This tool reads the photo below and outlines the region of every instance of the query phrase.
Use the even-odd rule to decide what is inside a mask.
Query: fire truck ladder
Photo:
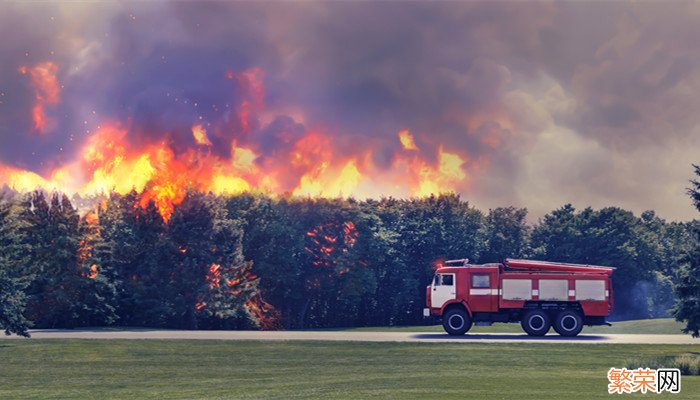
[[[540,271],[565,272],[577,272],[607,275],[611,275],[615,269],[614,267],[578,264],[564,263],[531,260],[511,259],[505,259],[504,263],[509,269]]]
[[[468,265],[469,259],[467,258],[465,258],[463,259],[448,260],[443,263],[446,265],[446,266],[450,264],[460,264],[465,267]]]

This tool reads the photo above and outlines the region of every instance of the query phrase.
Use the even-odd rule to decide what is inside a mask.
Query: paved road
[[[296,341],[300,340],[327,341],[392,342],[472,343],[514,343],[523,342],[602,344],[608,343],[649,344],[685,344],[700,345],[700,339],[694,339],[689,335],[617,334],[607,334],[603,335],[583,334],[575,338],[565,338],[555,334],[551,334],[544,337],[530,337],[524,334],[513,333],[509,334],[484,333],[453,337],[443,333],[409,332],[316,331],[192,331],[170,330],[121,330],[117,331],[97,330],[30,330],[33,339],[177,339],[200,340],[261,340]],[[3,338],[17,339],[18,337],[0,335]]]

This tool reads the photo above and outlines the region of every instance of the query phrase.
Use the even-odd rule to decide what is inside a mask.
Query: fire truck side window
[[[488,274],[473,274],[472,277],[472,288],[490,288],[490,275]]]
[[[441,278],[440,280],[441,275],[437,274],[434,275],[433,285],[436,286],[440,286],[441,284]]]
[[[442,285],[448,286],[452,286],[453,284],[453,275],[449,274],[444,274],[446,275],[442,275]]]

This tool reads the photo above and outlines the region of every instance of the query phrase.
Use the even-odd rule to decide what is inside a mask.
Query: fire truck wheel
[[[562,336],[572,337],[578,335],[581,331],[583,327],[583,320],[580,314],[576,311],[566,310],[568,311],[563,311],[558,314],[555,321],[554,326],[555,331]]]
[[[533,310],[526,313],[521,321],[521,325],[523,329],[528,335],[533,336],[544,336],[549,330],[551,326],[551,322],[549,317],[547,313],[542,310]]]
[[[472,322],[465,310],[456,308],[454,308],[446,312],[443,316],[443,326],[446,332],[451,335],[462,335],[466,333],[472,326]]]

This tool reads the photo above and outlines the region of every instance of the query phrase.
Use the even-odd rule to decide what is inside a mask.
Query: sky
[[[150,160],[148,178],[173,159],[186,167],[216,169],[206,177],[219,183],[306,195],[411,196],[451,189],[482,210],[509,205],[528,208],[532,220],[569,202],[578,208],[616,206],[638,213],[651,209],[670,221],[698,218],[685,191],[693,177],[692,163],[700,163],[700,57],[700,3],[546,2],[168,2],[112,3],[0,2],[0,184],[12,185],[16,171],[30,171],[45,179],[94,181],[105,151],[122,160]],[[154,146],[167,146],[165,157]],[[117,179],[136,180],[133,173]],[[113,162],[105,171],[116,174]]]

